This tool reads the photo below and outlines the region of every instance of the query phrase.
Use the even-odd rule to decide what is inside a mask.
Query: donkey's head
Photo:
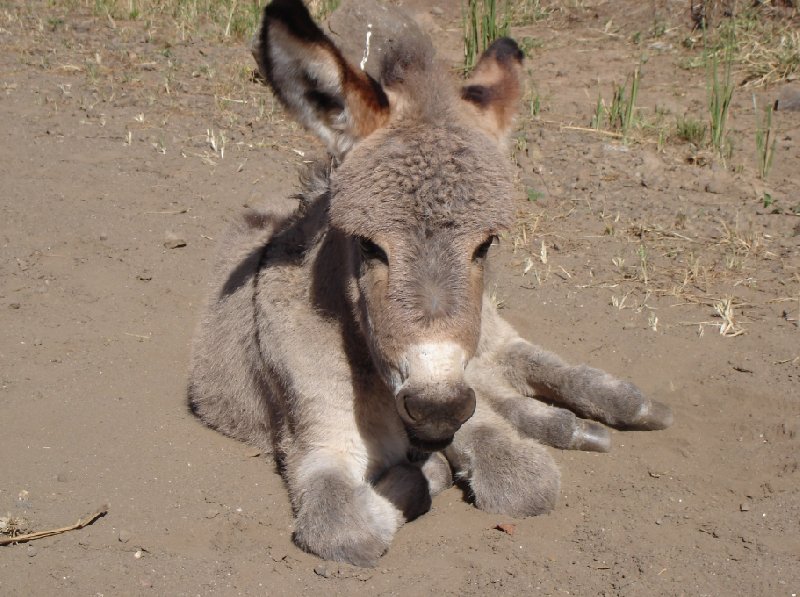
[[[254,54],[277,95],[296,118],[325,142],[337,166],[330,175],[330,227],[347,240],[350,303],[378,370],[395,395],[397,410],[413,443],[426,450],[444,447],[475,410],[475,394],[464,381],[464,369],[478,348],[486,255],[497,234],[509,226],[513,217],[510,179],[504,149],[519,97],[519,76],[522,54],[513,40],[499,39],[483,55],[471,79],[458,90],[435,62],[429,41],[400,41],[383,56],[380,83],[350,65],[312,20],[300,0],[276,0],[267,6]]]

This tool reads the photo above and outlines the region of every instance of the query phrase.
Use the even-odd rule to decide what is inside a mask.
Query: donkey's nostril
[[[458,410],[456,417],[461,425],[471,418],[475,411],[476,407],[476,399],[474,391],[471,388],[467,387],[462,399],[461,407]]]
[[[438,395],[434,393],[431,395],[411,389],[404,389],[399,392],[396,398],[397,408],[402,420],[407,424],[415,426],[424,425],[445,426],[453,428],[453,432],[474,414],[476,406],[476,400],[474,391],[465,385],[460,385]]]
[[[407,423],[415,423],[421,419],[423,414],[419,404],[415,404],[414,397],[412,393],[406,390],[401,390],[397,397],[397,406],[402,419]]]

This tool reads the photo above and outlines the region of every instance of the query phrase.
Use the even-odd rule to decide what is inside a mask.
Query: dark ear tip
[[[498,39],[489,46],[486,51],[486,56],[492,57],[501,63],[507,63],[511,61],[521,64],[524,58],[524,54],[514,39],[506,37]]]

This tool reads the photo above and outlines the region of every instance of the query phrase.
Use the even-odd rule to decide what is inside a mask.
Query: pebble
[[[726,186],[723,182],[716,178],[711,178],[705,182],[704,186],[704,190],[709,193],[714,194],[724,194],[726,191]]]
[[[657,41],[649,44],[648,48],[658,51],[664,52],[669,51],[673,49],[673,45],[670,43]]]
[[[9,304],[9,308],[17,310],[21,307],[20,303],[16,302],[13,302]]]
[[[121,529],[118,534],[118,540],[123,543],[127,543],[130,539],[131,538],[131,534],[128,530],[122,529]]]
[[[777,109],[780,111],[800,111],[800,85],[795,84],[784,86],[779,95],[777,102]]]
[[[102,241],[108,240],[109,237],[107,232],[101,232],[99,235],[99,239]]]
[[[27,553],[28,557],[32,557],[36,556],[37,552],[37,548],[36,547],[32,545],[28,545],[27,548]]]
[[[61,472],[56,475],[56,481],[61,483],[69,481],[68,480],[68,476],[65,472]]]
[[[326,566],[322,565],[319,565],[314,568],[314,572],[315,574],[324,578],[328,578],[330,577],[330,573]]]
[[[181,248],[187,246],[186,240],[173,232],[167,231],[165,234],[164,246],[169,249]]]
[[[432,6],[430,10],[430,13],[436,16],[441,16],[444,14],[444,10],[440,7],[436,6]]]
[[[749,511],[750,509],[750,507],[749,503],[745,503],[747,502],[740,504],[740,511],[745,512]]]

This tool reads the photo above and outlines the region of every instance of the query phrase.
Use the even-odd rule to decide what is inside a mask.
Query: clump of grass
[[[758,165],[758,175],[762,180],[766,178],[771,168],[777,143],[777,137],[773,129],[772,122],[773,105],[766,106],[763,111],[763,117],[759,117],[759,112],[755,96],[753,94],[753,105],[756,118],[756,126],[755,137]]]
[[[531,86],[527,91],[524,97],[524,102],[527,108],[528,116],[532,119],[536,118],[541,114],[542,106],[542,100],[538,91]]]
[[[497,0],[467,0],[467,4],[463,19],[465,60],[464,65],[465,72],[471,71],[474,67],[480,54],[497,39],[508,35],[510,24],[508,10],[505,10],[501,20],[497,7]]]
[[[309,0],[309,9],[312,15],[318,20],[323,20],[328,17],[331,13],[339,7],[341,0]]]
[[[688,69],[707,66],[711,57],[724,55],[733,45],[734,60],[743,73],[743,86],[764,86],[790,79],[800,71],[800,31],[797,27],[795,17],[776,14],[771,2],[755,2],[750,6],[736,9],[731,16],[722,18],[721,2],[709,1],[700,4],[709,4],[720,17],[712,19],[710,25],[704,18],[696,21],[701,34],[684,39],[684,45],[691,49],[701,43],[703,50],[703,55],[682,60],[681,66]]]
[[[676,127],[677,137],[686,142],[691,143],[697,146],[701,146],[705,142],[707,126],[704,122],[685,116],[677,120]]]
[[[133,21],[162,22],[171,23],[181,38],[205,38],[230,39],[238,41],[249,39],[254,33],[259,22],[262,4],[262,0],[50,0],[49,5],[53,10],[59,8],[70,10],[80,7],[88,9],[100,16],[106,16],[113,21]],[[323,0],[329,3],[336,0]]]
[[[731,75],[731,69],[733,58],[733,45],[729,45],[724,56],[721,75],[718,57],[715,55],[711,57],[708,75],[708,104],[710,120],[710,139],[712,147],[723,158],[729,158],[732,153],[732,147],[726,133],[728,114],[734,90]]]
[[[627,78],[623,85],[613,85],[613,97],[611,102],[607,107],[603,99],[599,95],[591,125],[597,130],[605,128],[622,133],[623,137],[627,138],[634,125],[638,122],[637,115],[638,108],[636,106],[641,75],[640,69],[637,65],[632,75]]]
[[[547,18],[551,15],[553,9],[543,6],[541,0],[517,0],[507,5],[507,10],[509,14],[509,21],[516,26],[522,26],[529,25]]]

